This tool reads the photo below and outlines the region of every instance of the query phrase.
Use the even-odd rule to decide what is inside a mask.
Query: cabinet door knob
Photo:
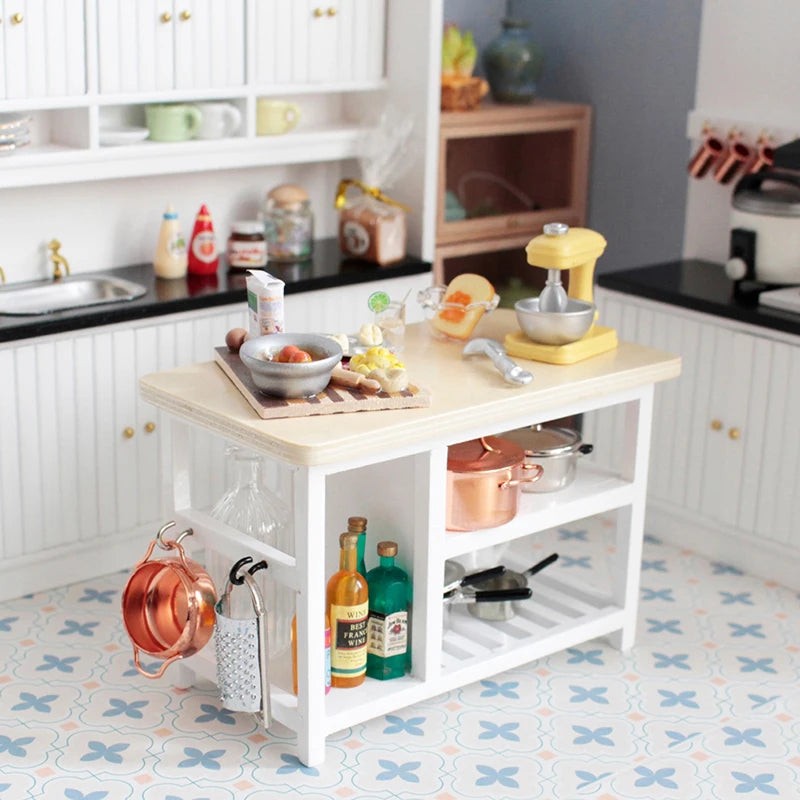
[[[714,419],[711,423],[711,429],[717,431],[721,430],[723,426],[722,422],[718,419]]]
[[[163,12],[160,17],[160,21],[163,23],[167,23],[171,22],[172,18],[172,16],[170,12]]]
[[[144,428],[147,433],[151,433],[156,429],[156,425],[153,421],[148,421],[145,425]]]
[[[22,13],[16,12],[18,13],[13,14],[11,20],[12,18],[12,23],[16,24],[20,24],[23,22],[24,18]]]
[[[316,18],[319,18],[323,16],[325,12],[320,8],[315,8],[313,12],[313,16]]]
[[[327,14],[330,18],[331,17],[335,16],[337,13],[337,11],[335,7],[329,7],[327,10]]]
[[[735,427],[731,427],[728,432],[729,438],[733,440],[738,440],[741,435],[741,430]]]
[[[123,436],[127,439],[129,439],[133,437],[135,433],[135,431],[133,427],[127,426],[123,431]]]
[[[181,20],[186,21],[188,21],[191,17],[191,13],[189,10],[185,10],[181,12],[180,16]]]

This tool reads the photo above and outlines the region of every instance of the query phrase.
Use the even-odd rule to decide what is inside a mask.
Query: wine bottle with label
[[[367,519],[361,516],[352,516],[348,518],[348,533],[353,533],[358,535],[357,552],[357,564],[356,569],[362,576],[366,577],[367,573],[365,562],[366,537]]]
[[[329,579],[327,586],[327,611],[331,627],[331,683],[334,688],[349,688],[362,684],[366,675],[367,645],[368,591],[366,578],[357,571],[357,534],[344,533],[340,535],[340,570]]]
[[[403,676],[410,666],[409,605],[411,594],[411,583],[406,572],[396,565],[397,543],[385,540],[376,546],[380,562],[379,566],[370,570],[367,576],[369,599],[369,613],[367,635],[367,676],[381,680],[387,680]]]

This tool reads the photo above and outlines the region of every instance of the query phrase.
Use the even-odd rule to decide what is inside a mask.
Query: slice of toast
[[[466,307],[464,309],[448,307],[437,311],[431,322],[432,326],[446,336],[465,341],[471,334],[484,312],[483,307],[466,310],[467,305],[482,302],[490,303],[494,297],[495,291],[491,283],[483,276],[471,273],[463,273],[455,277],[449,284],[445,293],[444,302]]]

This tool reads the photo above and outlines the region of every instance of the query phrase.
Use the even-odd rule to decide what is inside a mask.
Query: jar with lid
[[[264,225],[267,244],[268,258],[269,262],[294,262],[307,260],[311,257],[313,238],[313,215],[308,194],[300,186],[285,184],[274,188],[268,193],[264,215]]]
[[[257,220],[239,221],[232,223],[230,236],[227,243],[226,257],[230,268],[243,269],[263,268],[267,263],[267,249],[263,223]]]

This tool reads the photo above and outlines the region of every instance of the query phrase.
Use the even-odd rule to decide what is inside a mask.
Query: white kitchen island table
[[[139,381],[143,399],[168,412],[173,435],[166,462],[164,510],[179,528],[192,527],[192,541],[233,561],[247,554],[268,560],[268,575],[296,592],[299,696],[293,696],[284,674],[271,683],[273,717],[297,733],[299,759],[309,766],[324,761],[326,737],[334,732],[599,636],[610,636],[616,646],[626,650],[634,643],[654,386],[680,375],[680,357],[623,341],[613,351],[567,366],[517,360],[535,375],[526,387],[506,383],[487,357],[462,358],[460,343],[435,340],[425,323],[408,326],[403,357],[413,382],[431,392],[431,407],[262,421],[214,361],[147,375]],[[611,469],[580,462],[576,480],[566,489],[551,493],[523,493],[518,514],[503,526],[471,532],[450,532],[445,529],[447,447],[454,443],[542,422],[589,413],[612,406],[623,406],[625,423],[619,431],[618,453]],[[413,577],[412,670],[406,677],[389,681],[367,679],[361,687],[324,692],[323,653],[325,585],[338,564],[338,537],[351,513],[368,517],[369,555],[379,538],[398,541],[400,562]],[[612,584],[606,589],[540,573],[533,599],[517,605],[513,619],[503,622],[484,621],[453,609],[444,623],[442,592],[444,561],[449,558],[490,562],[499,549],[513,547],[555,526],[613,510],[618,517]],[[243,535],[191,505],[190,434],[193,425],[264,454],[286,472],[294,529],[293,556]],[[182,662],[176,678],[185,685],[196,675],[214,680],[213,646]],[[474,335],[500,339],[518,327],[513,312],[499,309],[482,320]]]

